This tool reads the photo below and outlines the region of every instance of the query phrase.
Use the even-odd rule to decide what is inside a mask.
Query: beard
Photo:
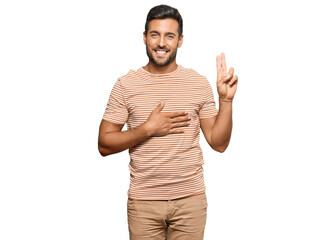
[[[173,49],[170,55],[165,62],[161,63],[155,60],[150,50],[149,49],[148,45],[146,43],[146,51],[147,55],[152,62],[157,65],[162,66],[166,66],[170,64],[176,57],[177,51],[177,45],[175,49]],[[164,49],[163,47],[162,49]]]

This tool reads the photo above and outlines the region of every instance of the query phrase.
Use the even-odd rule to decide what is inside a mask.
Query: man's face
[[[174,19],[166,18],[168,19],[154,19],[149,22],[148,30],[147,34],[144,32],[144,42],[146,45],[146,51],[149,58],[152,62],[160,66],[167,66],[176,59],[177,48],[181,47],[183,40],[183,34],[179,38],[178,31],[178,22]]]

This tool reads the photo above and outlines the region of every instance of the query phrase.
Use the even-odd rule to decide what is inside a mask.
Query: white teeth
[[[159,54],[165,54],[167,52],[163,51],[155,51]]]

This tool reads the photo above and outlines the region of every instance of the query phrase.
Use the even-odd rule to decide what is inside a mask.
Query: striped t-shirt
[[[185,132],[177,134],[170,134],[160,137],[150,137],[129,149],[130,159],[129,165],[130,175],[130,184],[127,196],[132,199],[143,200],[168,200],[204,193],[206,188],[204,183],[202,166],[204,162],[201,148],[199,143],[200,125],[200,119],[210,118],[217,115],[212,89],[207,79],[193,70],[178,66],[175,71],[165,74],[153,74],[141,68],[136,71],[132,70],[127,74],[116,81],[112,90],[103,119],[116,124],[127,124],[128,130],[135,128],[145,122],[153,110],[157,107],[162,99],[166,102],[161,112],[187,111],[191,118],[189,126],[181,127]]]

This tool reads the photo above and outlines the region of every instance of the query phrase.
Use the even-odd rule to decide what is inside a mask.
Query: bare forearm
[[[225,102],[219,101],[219,111],[212,131],[211,138],[213,146],[218,147],[222,153],[225,149],[226,149],[230,141],[232,129],[232,102]]]
[[[102,135],[99,140],[99,150],[102,156],[105,156],[123,151],[130,148],[143,141],[150,137],[150,136],[146,128],[145,123],[144,123],[133,129],[125,131],[119,132],[107,132]]]

